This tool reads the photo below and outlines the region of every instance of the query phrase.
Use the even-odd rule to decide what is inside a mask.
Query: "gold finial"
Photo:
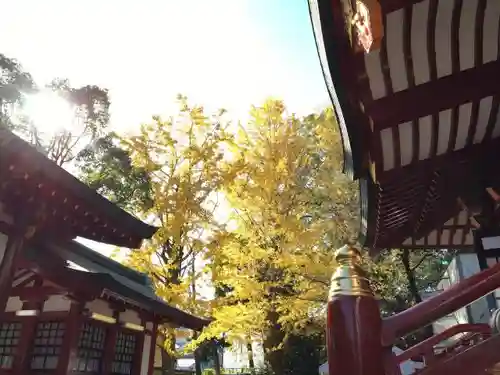
[[[336,270],[331,279],[330,295],[330,299],[336,296],[342,295],[361,296],[373,296],[367,277],[360,264],[361,262],[361,256],[359,250],[353,246],[346,245],[336,251],[335,255],[335,259],[338,265]]]

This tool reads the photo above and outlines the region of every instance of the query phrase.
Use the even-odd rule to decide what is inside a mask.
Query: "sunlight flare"
[[[76,119],[73,106],[66,100],[56,93],[50,90],[45,90],[26,97],[26,103],[24,113],[33,123],[33,124],[40,132],[52,134],[56,134],[64,130],[72,128]]]

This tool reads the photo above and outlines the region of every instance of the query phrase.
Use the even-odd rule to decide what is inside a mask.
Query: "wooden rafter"
[[[16,288],[21,288],[26,286],[35,281],[38,277],[33,273],[29,274],[27,274],[27,276],[25,278],[13,283],[13,287]]]
[[[417,86],[411,90],[398,92],[393,95],[376,100],[366,105],[365,110],[375,123],[375,128],[379,130],[392,127],[402,123],[427,116],[469,102],[477,101],[483,98],[500,94],[500,61],[496,61],[468,70]]]
[[[12,288],[10,295],[12,297],[19,297],[21,300],[26,301],[42,298],[47,298],[52,295],[59,295],[66,294],[66,292],[63,288],[50,286],[37,286],[33,287],[16,287]]]
[[[400,9],[410,7],[415,4],[424,1],[422,0],[378,0],[384,13],[388,13],[399,10]]]

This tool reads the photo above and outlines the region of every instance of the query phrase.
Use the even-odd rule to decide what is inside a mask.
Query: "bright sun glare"
[[[55,134],[63,130],[68,129],[74,126],[75,118],[75,114],[71,105],[64,99],[62,97],[51,91],[47,90],[27,97],[25,103],[24,114],[29,117],[33,124],[39,131],[44,133]]]

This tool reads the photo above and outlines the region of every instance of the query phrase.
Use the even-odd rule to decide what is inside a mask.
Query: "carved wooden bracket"
[[[363,51],[368,54],[371,50],[380,48],[381,41],[384,35],[384,30],[381,7],[378,0],[356,0],[356,8],[351,12],[350,23],[354,30],[353,38],[356,43],[353,47],[358,51]]]

